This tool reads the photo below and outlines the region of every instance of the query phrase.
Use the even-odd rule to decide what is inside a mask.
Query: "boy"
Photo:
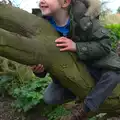
[[[83,3],[79,0],[75,0],[75,2],[71,4],[71,0],[40,0],[40,9],[44,18],[48,20],[56,30],[57,31],[59,32],[62,37],[61,37],[54,41],[56,42],[56,46],[59,47],[61,52],[69,51],[74,52],[75,52],[78,58],[86,64],[91,75],[95,78],[96,82],[97,83],[95,87],[91,92],[85,99],[83,105],[78,105],[77,104],[72,113],[69,117],[69,120],[83,120],[87,119],[87,116],[88,112],[92,111],[96,111],[99,107],[104,101],[112,92],[113,90],[119,82],[120,80],[120,75],[115,72],[108,69],[104,64],[101,65],[96,63],[100,61],[104,58],[111,53],[111,46],[108,34],[106,30],[102,27],[99,24],[98,20],[95,19],[85,15],[87,11],[87,9],[84,3]],[[61,104],[70,100],[76,99],[76,95],[75,97],[72,92],[62,86],[56,79],[52,77],[53,81],[48,87],[45,91],[44,96],[44,101],[48,104]],[[35,74],[40,77],[45,77],[47,71],[45,71],[43,65],[39,64],[41,65],[33,66],[32,68]],[[71,7],[70,6],[74,5],[75,6]],[[73,14],[70,13],[72,12]]]

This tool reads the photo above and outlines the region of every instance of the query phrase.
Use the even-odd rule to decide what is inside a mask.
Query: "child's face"
[[[42,14],[47,16],[48,15],[53,15],[54,13],[58,13],[56,12],[58,11],[64,7],[64,0],[40,0],[39,6],[42,13]],[[68,1],[69,0],[67,0],[67,1]],[[66,7],[66,6],[65,5],[65,7]]]

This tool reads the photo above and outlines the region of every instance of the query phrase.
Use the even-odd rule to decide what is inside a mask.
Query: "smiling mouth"
[[[42,8],[48,8],[48,6],[39,6]]]

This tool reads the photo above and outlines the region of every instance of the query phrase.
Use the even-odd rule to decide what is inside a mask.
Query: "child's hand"
[[[61,37],[55,40],[56,44],[57,47],[61,47],[60,50],[61,51],[70,51],[75,52],[76,50],[76,43],[72,41],[72,40],[65,37]]]
[[[44,68],[43,65],[39,64],[37,65],[31,66],[31,69],[34,70],[32,71],[36,73],[40,73],[44,72]]]

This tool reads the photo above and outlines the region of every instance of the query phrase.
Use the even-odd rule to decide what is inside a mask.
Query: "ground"
[[[35,108],[31,111],[26,114],[24,113],[20,113],[15,110],[11,105],[14,100],[10,97],[6,96],[8,97],[0,96],[0,120],[49,120],[47,118],[43,117],[42,118],[39,114],[40,108],[39,107]],[[120,118],[110,118],[112,119],[108,119],[111,120],[120,120]]]
[[[29,114],[26,115],[22,113],[17,112],[11,105],[13,101],[14,100],[9,97],[2,97],[1,95],[0,100],[0,120],[47,120],[47,119],[38,115],[34,113],[29,115]]]

